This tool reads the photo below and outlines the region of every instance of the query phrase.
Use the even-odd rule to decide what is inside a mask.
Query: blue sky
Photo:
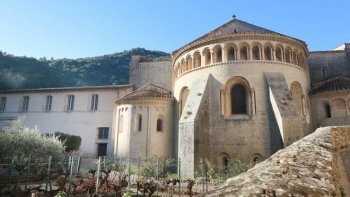
[[[329,1],[321,0],[295,0],[291,1],[275,0],[256,1],[238,0],[204,0],[200,1],[190,0],[123,0],[35,0],[28,1],[18,0],[0,0],[0,50],[17,56],[57,58],[73,58],[97,56],[127,50],[138,47],[169,52],[173,51],[230,20],[232,15],[236,15],[238,19],[284,34],[303,40],[307,43],[310,51],[331,49],[345,42],[350,42],[350,0]]]

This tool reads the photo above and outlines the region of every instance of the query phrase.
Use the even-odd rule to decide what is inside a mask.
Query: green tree
[[[37,172],[45,168],[47,168],[47,164],[49,156],[52,156],[52,167],[54,168],[59,166],[59,164],[63,162],[64,156],[64,148],[63,143],[59,140],[57,136],[51,135],[47,136],[42,133],[36,128],[27,128],[23,126],[23,119],[19,118],[18,120],[13,121],[11,127],[0,132],[0,161],[6,163],[10,163],[12,162],[15,168],[18,172],[19,177],[23,176],[24,172],[26,169],[29,156],[31,155],[31,169],[35,169]],[[18,185],[19,185],[21,179],[19,178]]]
[[[60,141],[64,142],[65,147],[65,151],[68,153],[72,153],[74,151],[78,151],[80,147],[81,143],[81,137],[79,136],[72,135],[64,133],[59,132],[55,132],[55,134],[60,140]]]

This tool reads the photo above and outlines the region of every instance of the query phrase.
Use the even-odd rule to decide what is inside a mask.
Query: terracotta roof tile
[[[329,79],[327,79],[324,81],[319,82],[314,84],[314,87],[311,89],[310,94],[315,94],[325,92],[337,91],[342,90],[350,90],[350,78],[343,76],[336,76]]]
[[[235,18],[217,28],[202,36],[187,44],[186,46],[187,46],[200,40],[211,37],[224,36],[222,35],[235,34],[253,33],[262,34],[273,34],[288,37],[298,41],[304,43],[304,41],[288,36],[269,30],[262,27],[257,26]],[[180,50],[181,48],[179,49],[174,51],[173,54]]]
[[[145,86],[138,89],[126,95],[125,96],[115,100],[114,103],[124,103],[130,101],[138,100],[144,98],[154,98],[171,99],[173,98],[171,92],[165,89],[155,85],[151,84],[146,86]]]

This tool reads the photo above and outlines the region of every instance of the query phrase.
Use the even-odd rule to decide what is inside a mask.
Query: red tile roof
[[[152,84],[145,86],[138,89],[126,95],[125,96],[115,100],[114,103],[118,104],[121,103],[128,103],[126,102],[131,101],[148,98],[156,99],[154,98],[166,99],[170,100],[173,99],[172,93],[170,91],[155,85]]]

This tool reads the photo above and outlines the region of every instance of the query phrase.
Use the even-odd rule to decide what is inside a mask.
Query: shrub
[[[13,121],[11,127],[0,132],[0,159],[1,163],[12,163],[14,168],[18,171],[19,177],[23,176],[24,172],[27,168],[27,164],[29,156],[31,155],[31,169],[33,169],[37,172],[47,167],[48,158],[51,154],[52,158],[52,168],[56,167],[63,161],[64,157],[64,147],[62,143],[56,136],[52,135],[48,136],[43,134],[36,128],[25,128],[23,125],[23,120],[21,117],[20,119]],[[18,186],[21,179],[18,179]]]
[[[205,159],[205,161],[199,165],[204,165],[202,168],[204,167],[208,181],[215,185],[224,182],[227,178],[236,176],[246,171],[255,165],[254,164],[253,162],[247,162],[240,160],[236,159],[230,160],[227,167],[221,173],[209,160]],[[199,169],[201,170],[196,172],[196,181],[197,183],[201,183],[204,181],[202,175],[201,169]]]
[[[106,170],[110,170],[121,173],[122,174],[126,174],[128,170],[128,162],[126,161],[122,161],[114,159],[116,158],[111,157],[107,157],[105,160],[105,168]],[[131,166],[132,170],[133,171],[135,167],[133,166]]]
[[[74,151],[78,151],[80,147],[81,143],[81,137],[79,136],[72,135],[64,133],[59,132],[55,132],[55,135],[63,142],[64,142],[65,147],[65,151],[68,153],[72,153]]]
[[[236,176],[246,171],[254,166],[254,163],[252,162],[245,162],[241,160],[235,159],[230,161],[228,166],[227,169],[228,176],[232,177],[235,176]]]
[[[158,171],[158,177],[161,178],[167,177],[171,172],[173,167],[175,166],[175,160],[173,159],[168,159],[164,161],[157,158],[158,157],[152,156],[151,157],[143,161],[141,166],[140,169],[140,175],[144,177],[156,177],[157,175],[157,169]],[[157,165],[157,160],[158,162],[158,168]]]

